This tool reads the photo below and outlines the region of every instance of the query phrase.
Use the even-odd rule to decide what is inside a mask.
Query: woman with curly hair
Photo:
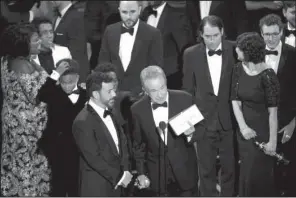
[[[239,181],[239,196],[274,196],[274,180],[273,176],[274,160],[271,156],[275,153],[277,144],[277,108],[279,101],[279,83],[276,75],[272,68],[265,64],[265,44],[260,35],[254,32],[241,34],[237,39],[237,45],[236,50],[238,57],[241,62],[234,67],[233,74],[231,99],[235,117],[239,127],[238,140],[240,152],[240,160],[241,158]],[[264,152],[254,144],[254,140],[260,142],[264,142]]]
[[[50,179],[51,171],[46,158],[43,153],[38,151],[37,143],[41,137],[47,122],[47,113],[46,104],[38,100],[38,94],[43,85],[47,80],[48,75],[43,68],[30,59],[31,55],[39,53],[40,42],[37,31],[33,25],[24,23],[8,26],[3,33],[1,39],[1,76],[3,96],[2,123],[2,137],[1,170],[1,196],[49,196],[50,188]],[[62,74],[65,69],[57,69],[58,74]]]

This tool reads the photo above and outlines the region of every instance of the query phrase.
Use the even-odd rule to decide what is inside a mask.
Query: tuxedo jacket
[[[161,147],[163,147],[163,142],[160,137],[157,127],[155,124],[151,105],[151,101],[147,95],[132,105],[131,109],[132,115],[131,127],[134,155],[133,157],[136,163],[136,168],[139,173],[147,175],[151,182],[151,187],[153,191],[158,192],[159,188],[159,180],[164,181],[163,169],[161,164],[163,163],[163,155]],[[198,179],[197,176],[197,167],[196,156],[193,144],[189,143],[184,135],[176,136],[172,129],[168,125],[167,140],[167,156],[171,165],[174,175],[182,190],[188,190],[196,187]],[[167,91],[169,95],[168,108],[169,119],[176,115],[193,104],[192,96],[184,91],[171,90]],[[158,178],[160,174],[161,179]]]
[[[41,64],[40,63],[39,57],[37,54],[36,58],[32,59],[39,65],[40,65],[50,74],[55,67],[56,69],[56,64],[61,60],[67,58],[71,59],[72,57],[70,52],[68,48],[63,46],[58,45],[54,45],[54,47],[52,49],[52,56],[54,64],[51,68],[45,68],[45,66]]]
[[[94,109],[90,105],[86,105],[76,118],[73,124],[72,131],[80,153],[80,189],[79,187],[80,196],[93,196],[97,197],[104,196],[120,196],[120,192],[114,188],[121,178],[123,174],[123,172],[129,170],[129,166],[127,144],[126,138],[119,124],[113,119],[114,124],[117,132],[119,143],[119,154],[115,144],[111,135],[103,121]]]
[[[86,47],[87,42],[84,27],[84,14],[72,5],[67,11],[60,21],[54,32],[54,43],[63,46],[67,47],[70,51],[73,59],[79,62],[80,68],[80,82],[85,82],[86,78],[90,71]],[[54,25],[55,28],[55,22]]]
[[[209,128],[218,113],[218,118],[224,130],[228,130],[232,128],[233,118],[232,109],[232,105],[230,100],[232,72],[234,66],[236,62],[235,48],[234,43],[226,40],[222,40],[222,64],[220,81],[219,86],[218,97],[214,93],[207,57],[206,52],[206,47],[204,43],[198,44],[189,48],[184,52],[183,79],[183,83],[182,87],[194,96],[196,104],[200,109],[202,113],[205,118],[205,127]],[[198,130],[198,133],[195,133],[197,139],[204,135],[204,132]]]
[[[296,70],[294,58],[295,54],[295,48],[287,44],[283,43],[282,45],[282,49],[281,56],[279,62],[277,75],[280,83],[280,102],[278,111],[279,111],[278,115],[279,119],[279,128],[281,128],[288,124],[296,115],[296,108],[295,104],[296,99],[295,86],[294,87],[295,81],[295,74]]]
[[[190,44],[194,42],[190,22],[186,14],[186,8],[174,8],[167,2],[160,17],[157,27],[160,31],[162,35],[164,63],[164,73],[168,76],[177,72],[181,71],[182,57],[184,49]],[[147,8],[142,13],[142,17],[141,17],[143,21],[147,22],[150,15],[146,14]]]
[[[122,22],[120,22],[107,26],[103,38],[100,52],[99,57],[99,63],[106,62],[110,62],[117,66],[117,73],[119,81],[119,90],[126,91],[131,91],[137,94],[141,92],[140,72],[147,66],[152,65],[163,66],[163,47],[162,43],[161,34],[159,30],[139,20],[139,24],[132,51],[131,60],[125,72],[119,55],[119,47],[120,43]]]
[[[215,15],[221,18],[223,22],[224,26],[224,34],[226,35],[226,39],[234,41],[236,40],[237,36],[247,31],[248,29],[248,19],[246,7],[244,1],[236,0],[231,0],[227,1],[212,1],[210,8],[209,15]],[[190,17],[194,33],[198,37],[200,37],[198,30],[201,22],[199,1],[187,1],[187,10]]]
[[[56,147],[58,142],[62,145],[64,145],[63,149],[67,152],[68,151],[70,155],[77,150],[72,133],[72,125],[75,118],[85,105],[88,98],[86,92],[86,90],[78,86],[79,91],[80,89],[79,97],[76,103],[74,105],[68,96],[56,82],[49,77],[46,82],[42,87],[39,92],[37,97],[41,101],[45,102],[47,105],[48,117],[47,126],[42,137],[40,141],[40,146],[46,155],[51,160],[56,153]]]

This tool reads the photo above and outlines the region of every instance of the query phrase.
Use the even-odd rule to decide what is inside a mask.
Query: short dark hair
[[[255,64],[266,61],[265,60],[265,47],[266,45],[263,38],[256,32],[245,32],[237,37],[237,39],[236,43],[238,48],[242,51],[244,56],[244,60],[247,62],[252,62]]]
[[[9,56],[13,58],[20,57],[18,56],[27,57],[30,55],[30,47],[31,37],[34,33],[38,33],[38,32],[34,25],[29,23],[27,23],[21,22],[23,23],[12,24],[14,25],[9,25],[4,31],[1,36],[0,41],[1,48],[0,53],[1,56]]]
[[[289,8],[291,8],[295,7],[296,3],[295,5],[295,1],[283,1],[283,9],[286,10]]]
[[[210,24],[209,25],[214,27],[218,27],[220,31],[221,31],[224,26],[222,19],[219,17],[214,15],[210,15],[205,17],[204,17],[201,22],[199,28],[199,30],[202,34],[204,31],[204,27],[206,24]]]
[[[259,24],[260,29],[262,32],[262,28],[265,24],[267,26],[278,25],[280,30],[284,29],[283,28],[283,24],[281,19],[278,15],[274,14],[269,14],[265,16],[260,19]]]
[[[38,17],[40,18],[36,18],[32,21],[32,25],[33,23],[38,31],[39,32],[40,25],[43,24],[51,24],[53,27],[53,23],[49,18],[43,17]]]
[[[71,74],[75,74],[79,75],[79,72],[80,68],[79,64],[76,60],[68,58],[64,58],[66,59],[62,59],[56,63],[56,67],[58,67],[59,66],[61,62],[67,62],[69,64],[69,68],[62,74],[62,76]]]
[[[104,82],[105,83],[116,82],[118,81],[117,78],[115,71],[115,66],[111,63],[105,63],[98,65],[92,73],[88,75],[87,79],[86,80],[86,90],[89,97],[93,97],[92,96],[93,91],[100,91],[102,87],[102,83]],[[114,72],[115,74],[115,76],[110,73],[110,72]]]

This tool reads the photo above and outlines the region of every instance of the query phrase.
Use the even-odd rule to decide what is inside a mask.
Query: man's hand
[[[150,181],[147,176],[143,175],[139,175],[136,180],[135,187],[136,185],[139,189],[148,188],[150,185]]]
[[[126,188],[131,181],[133,176],[129,171],[124,171],[123,179],[122,180],[119,184],[115,186],[115,189],[119,188],[118,187],[118,186],[122,186],[122,187]]]
[[[273,156],[276,152],[276,146],[277,146],[276,142],[273,142],[269,141],[268,143],[263,145],[264,147],[264,152],[268,155]]]
[[[264,7],[272,10],[278,10],[282,8],[283,4],[281,1],[268,1],[264,2]]]
[[[65,61],[63,61],[57,66],[56,71],[57,72],[61,75],[60,76],[70,67],[69,63]]]
[[[246,128],[245,128],[241,130],[240,130],[244,138],[244,139],[248,140],[252,138],[256,137],[256,132],[252,129],[248,127]]]
[[[190,127],[190,128],[183,133],[187,136],[193,135],[192,134],[195,130],[194,124],[193,126],[189,121],[188,123]]]
[[[293,134],[295,129],[295,119],[296,118],[292,119],[290,123],[281,129],[278,133],[283,133],[282,139],[281,141],[283,144],[289,141]]]

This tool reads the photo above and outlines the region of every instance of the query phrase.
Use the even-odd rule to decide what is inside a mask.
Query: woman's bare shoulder
[[[15,73],[22,74],[32,74],[34,72],[34,68],[31,63],[27,59],[23,58],[16,58],[10,61],[10,69],[14,71]]]

